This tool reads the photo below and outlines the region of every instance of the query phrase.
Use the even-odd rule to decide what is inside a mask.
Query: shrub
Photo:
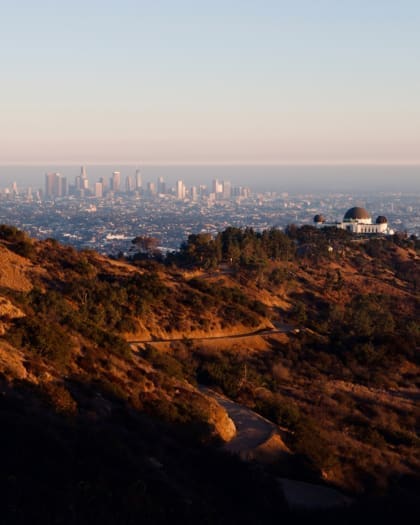
[[[294,430],[293,441],[293,447],[296,452],[303,455],[309,460],[311,465],[317,469],[322,470],[328,467],[333,463],[334,459],[327,443],[323,437],[319,428],[314,421],[306,417],[300,419]]]
[[[13,226],[6,225],[2,224],[0,227],[0,238],[10,243],[9,249],[21,256],[26,258],[33,259],[35,254],[35,249],[32,240],[22,231]]]
[[[14,346],[26,348],[43,357],[51,360],[61,366],[65,366],[69,363],[72,347],[71,341],[68,334],[58,323],[44,323],[42,319],[30,318],[26,317],[15,320],[13,327],[7,332],[7,337]]]
[[[65,414],[72,415],[77,412],[77,403],[72,397],[68,390],[62,385],[52,382],[41,384],[42,392],[46,395],[47,399],[52,405],[57,412]]]
[[[281,426],[289,428],[293,430],[297,427],[301,418],[300,412],[297,406],[284,399],[278,395],[274,395],[261,399],[257,399],[255,407],[256,411],[268,419]]]

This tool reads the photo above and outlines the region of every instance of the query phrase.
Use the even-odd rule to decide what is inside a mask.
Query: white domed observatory
[[[332,223],[327,223],[323,215],[317,214],[314,218],[314,222],[317,227],[326,226],[334,226],[340,229],[343,229],[355,234],[367,234],[376,235],[380,234],[385,235],[390,235],[394,233],[389,227],[387,219],[385,216],[378,216],[375,222],[373,224],[371,216],[365,208],[359,207],[352,207],[345,214],[342,222]]]
[[[372,219],[369,213],[366,209],[359,207],[352,207],[345,214],[342,222],[337,225],[340,228],[358,234],[385,234],[389,233],[388,223],[386,217],[380,216],[376,219],[375,223],[372,223]]]

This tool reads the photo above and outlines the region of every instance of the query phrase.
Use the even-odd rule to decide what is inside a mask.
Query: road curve
[[[237,430],[237,435],[229,442],[224,445],[224,449],[237,454],[244,458],[248,457],[247,453],[252,451],[269,440],[278,430],[274,424],[260,416],[251,410],[238,404],[209,388],[200,385],[200,391],[214,399],[225,408],[229,416],[235,423]],[[352,499],[336,489],[328,486],[283,478],[277,478],[290,509],[310,510],[331,509],[337,507],[348,507],[353,501]],[[282,452],[287,449],[281,448]]]
[[[238,453],[244,453],[255,449],[262,444],[266,442],[277,428],[274,424],[247,408],[238,404],[209,388],[201,386],[200,391],[216,400],[220,405],[224,407],[228,414],[235,424],[237,431],[236,436],[229,442],[224,445],[225,449],[231,452]]]

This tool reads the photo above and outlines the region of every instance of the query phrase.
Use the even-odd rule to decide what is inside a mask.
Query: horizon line
[[[404,161],[394,162],[372,161],[306,161],[302,162],[294,161],[269,162],[265,161],[258,162],[224,161],[211,161],[207,162],[199,161],[148,161],[144,162],[124,161],[88,161],[84,162],[70,161],[66,160],[55,162],[49,161],[20,162],[14,161],[0,162],[0,167],[17,166],[15,167],[34,166],[109,166],[111,165],[148,167],[147,166],[165,167],[176,166],[239,166],[243,167],[250,166],[271,166],[275,167],[288,166],[300,166],[315,167],[320,166],[324,167],[335,166],[358,166],[362,167],[369,166],[388,167],[386,166],[395,167],[401,166],[410,167],[420,167],[420,161]]]

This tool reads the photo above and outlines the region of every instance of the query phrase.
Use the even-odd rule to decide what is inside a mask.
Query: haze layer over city
[[[36,238],[53,238],[79,248],[92,248],[108,255],[129,254],[132,247],[131,242],[135,237],[144,236],[154,238],[163,252],[177,250],[190,234],[203,233],[214,235],[230,226],[260,230],[275,228],[286,229],[291,223],[299,226],[313,224],[314,217],[320,214],[331,224],[338,224],[349,207],[356,205],[368,209],[371,215],[386,217],[391,231],[418,235],[420,231],[419,192],[415,190],[419,167],[297,166],[149,166],[143,167],[123,166],[118,170],[111,166],[74,167],[66,166],[59,171],[46,171],[42,185],[38,174],[40,167],[2,167],[6,179],[15,176],[16,180],[0,190],[0,222],[11,222]]]
[[[231,181],[235,185],[249,186],[255,192],[287,192],[291,194],[309,192],[319,194],[331,192],[399,192],[405,194],[420,191],[420,165],[348,165],[344,164],[332,165],[264,165],[252,164],[236,165],[211,164],[189,165],[166,165],[116,164],[106,165],[85,165],[91,185],[101,178],[109,178],[114,171],[120,171],[123,182],[127,176],[134,176],[136,169],[140,170],[144,182],[150,181],[155,182],[159,177],[163,177],[169,185],[175,186],[177,180],[181,179],[189,186],[208,184],[214,179]],[[58,172],[67,178],[69,184],[73,184],[74,178],[80,173],[80,165],[49,164],[51,165],[22,166],[16,165],[0,166],[0,188],[4,189],[15,182],[21,187],[31,187],[35,190],[44,187],[44,173]]]

